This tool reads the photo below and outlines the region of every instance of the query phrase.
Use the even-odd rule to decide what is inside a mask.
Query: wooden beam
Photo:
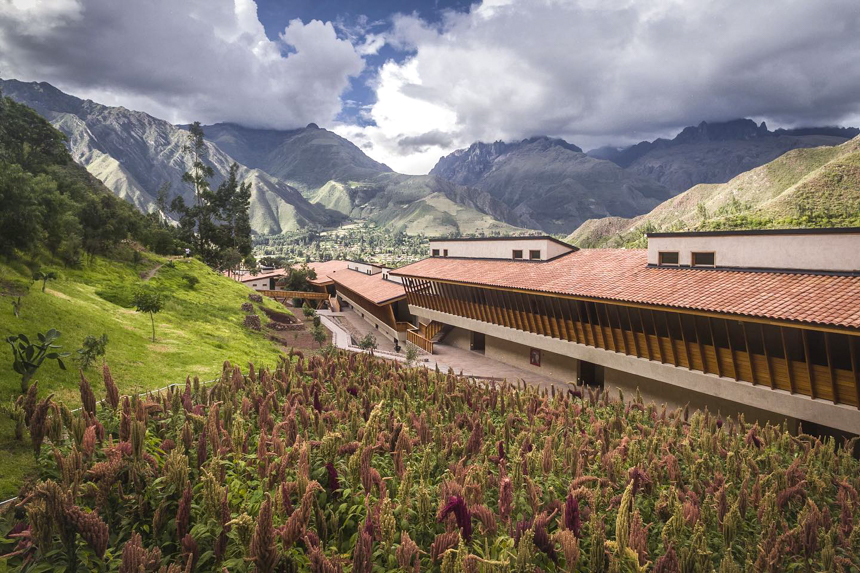
[[[611,305],[615,307],[616,319],[619,325],[623,346],[624,352],[626,355],[630,355],[628,344],[626,339],[624,326],[617,306]],[[607,312],[609,308],[607,305]]]
[[[682,342],[684,346],[688,369],[692,370],[692,363],[691,356],[688,343],[685,334],[683,322],[680,314],[676,314],[678,319],[679,327],[681,334]]]
[[[574,341],[574,337],[571,335],[570,330],[567,323],[567,318],[565,314],[561,299],[555,297],[553,300],[557,308],[563,330],[563,334],[564,338],[568,341]]]
[[[780,331],[783,349],[785,365],[789,381],[790,389],[792,394],[796,393],[796,389],[794,379],[792,374],[791,365],[791,360],[789,356],[785,334],[784,328],[780,327]]]
[[[674,340],[672,336],[670,326],[669,328],[668,316],[664,313],[660,313],[664,315],[664,320],[666,328],[668,338],[672,355],[672,361],[673,365],[677,367],[679,364],[674,344]]]
[[[608,306],[604,304],[601,305],[605,314],[607,327],[609,329],[614,351],[616,352],[620,352],[620,350],[616,335],[613,328],[611,318],[609,314]]]
[[[591,329],[592,334],[594,341],[594,346],[597,348],[606,348],[605,342],[601,335],[601,341],[602,342],[598,343],[597,338],[594,322],[591,316],[590,303],[586,301],[585,305],[585,309]]]
[[[718,376],[722,377],[722,367],[719,353],[719,349],[715,339],[714,334],[711,318],[709,316],[707,319],[708,327],[710,335],[711,345],[713,349],[716,363],[717,367],[717,372]]]
[[[647,353],[648,360],[653,360],[653,356],[648,338],[648,334],[644,324],[644,318],[643,320],[641,309],[637,307],[637,313],[640,320],[640,325],[641,325]]]
[[[661,343],[660,342],[660,337],[657,328],[656,324],[656,320],[654,317],[654,313],[652,309],[648,309],[651,320],[652,325],[654,328],[654,333],[660,359],[660,363],[666,363]]]
[[[753,359],[753,354],[751,351],[745,322],[741,322],[742,329],[744,337],[744,341],[748,357],[751,375],[751,383],[755,386],[757,383],[755,372],[755,365]]]
[[[707,357],[704,351],[704,347],[701,341],[701,337],[698,322],[694,316],[693,320],[694,332],[696,335],[696,340],[697,346],[699,350],[700,357],[702,364],[702,370],[704,373],[708,373]]]
[[[856,348],[856,340],[850,337],[849,336],[848,341],[849,347],[849,352],[851,360],[851,364],[855,385],[855,397],[858,409],[860,409],[860,359],[858,359]]]
[[[831,354],[830,333],[824,333],[826,354],[831,381],[833,402],[839,405],[840,399],[837,381],[837,377]]]
[[[724,324],[727,339],[727,343],[729,348],[731,360],[733,376],[734,380],[740,380],[740,376],[738,371],[737,360],[733,343],[732,342],[731,332],[729,328],[729,320],[722,320],[723,326]]]
[[[638,335],[633,324],[630,311],[630,307],[623,307],[625,308],[631,333],[632,333],[635,351],[637,357],[643,357],[640,348],[638,339]]]
[[[807,334],[806,330],[801,330],[802,337],[809,381],[811,394],[812,398],[815,400],[816,396],[815,379],[814,370],[811,359]]]
[[[766,360],[767,370],[771,388],[775,389],[776,385],[771,366],[770,355],[767,346],[767,339],[766,341],[763,325],[759,324],[760,331],[765,359]]]

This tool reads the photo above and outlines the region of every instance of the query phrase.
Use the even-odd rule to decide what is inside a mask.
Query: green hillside
[[[41,281],[31,285],[31,272],[22,262],[0,263],[0,337],[23,333],[34,340],[36,334],[54,328],[62,333],[58,341],[63,351],[73,353],[66,361],[67,371],[61,370],[55,362],[45,362],[34,378],[39,381],[39,397],[53,393],[57,399],[73,404],[79,403],[78,384],[80,375],[74,357],[86,335],[108,335],[106,359],[121,392],[131,393],[158,388],[189,376],[209,380],[218,375],[221,364],[226,358],[242,365],[250,361],[274,365],[280,350],[263,332],[253,332],[243,326],[244,314],[240,305],[249,301],[246,287],[213,271],[197,260],[171,260],[145,253],[137,263],[115,261],[99,257],[78,269],[55,268],[60,278],[48,282],[46,292],[41,292]],[[16,492],[22,477],[32,471],[33,455],[26,442],[14,442],[12,424],[5,414],[0,420],[0,460],[5,468],[0,479],[0,498],[7,498]],[[165,298],[164,310],[155,315],[156,341],[151,342],[150,316],[135,312],[131,302],[135,291],[143,287],[162,292]],[[0,404],[6,405],[20,394],[20,376],[12,370],[12,352],[5,343],[0,355]],[[100,363],[84,373],[95,388],[103,387]],[[14,316],[12,303],[21,296],[20,318]],[[264,306],[278,308],[277,304],[265,298]],[[199,282],[191,289],[188,277],[195,277]],[[157,268],[149,281],[141,279]],[[258,311],[263,323],[267,322],[264,314]]]
[[[742,174],[723,184],[706,184],[698,185],[658,206],[648,214],[629,219],[615,217],[589,220],[568,237],[568,241],[583,247],[643,246],[645,232],[697,230],[848,226],[860,226],[860,136],[838,146],[793,150],[767,164]]]

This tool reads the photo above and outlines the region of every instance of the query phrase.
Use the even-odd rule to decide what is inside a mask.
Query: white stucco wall
[[[568,384],[576,384],[578,360],[541,349],[541,362],[540,366],[531,365],[530,356],[531,347],[520,344],[504,339],[486,335],[485,342],[485,356],[504,363],[549,377]]]
[[[529,250],[539,250],[541,254],[540,260],[546,260],[572,250],[573,249],[544,238],[532,239],[523,237],[504,240],[468,240],[464,241],[446,240],[430,241],[430,255],[435,249],[439,249],[439,256],[443,256],[446,248],[450,257],[489,258],[500,259],[512,259],[512,250],[522,250],[524,259],[529,260]]]
[[[691,265],[691,252],[714,252],[716,267],[762,268],[840,271],[860,271],[860,233],[845,234],[749,235],[655,237],[648,238],[648,263],[657,265],[659,251],[679,252],[679,265]]]
[[[349,261],[347,263],[347,268],[361,273],[366,274],[374,275],[386,269],[378,265]]]

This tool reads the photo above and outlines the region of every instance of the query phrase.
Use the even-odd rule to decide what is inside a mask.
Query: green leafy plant
[[[310,330],[311,335],[314,341],[318,343],[318,344],[321,349],[327,338],[327,333],[325,328],[321,325],[315,324]]]
[[[152,341],[155,342],[156,338],[154,320],[154,315],[163,309],[163,298],[161,293],[147,290],[139,290],[134,294],[133,303],[137,312],[149,313],[152,325]]]
[[[302,312],[305,317],[306,318],[310,319],[316,316],[316,311],[305,302],[302,307]]]
[[[372,352],[376,350],[378,346],[376,338],[370,333],[368,333],[358,342],[358,346],[361,350]]]
[[[21,376],[21,393],[26,393],[29,388],[29,382],[41,366],[45,360],[56,360],[59,367],[63,370],[67,369],[62,359],[70,354],[59,352],[61,346],[53,343],[60,338],[61,333],[53,328],[44,333],[37,333],[38,342],[32,344],[29,338],[23,334],[13,335],[6,338],[6,342],[10,345],[13,355],[13,370]]]
[[[405,361],[407,366],[413,366],[417,359],[419,354],[418,347],[410,343],[406,343],[405,348]]]
[[[36,271],[33,275],[33,280],[36,281],[42,280],[42,292],[44,293],[46,289],[47,282],[50,280],[57,280],[57,274],[53,271]]]
[[[108,339],[108,335],[103,333],[101,337],[96,337],[92,335],[87,335],[82,343],[82,347],[77,350],[78,356],[78,361],[82,369],[86,370],[100,357],[105,356]]]
[[[187,287],[191,290],[194,290],[199,282],[200,282],[198,277],[192,274],[184,274],[182,277],[185,282]]]

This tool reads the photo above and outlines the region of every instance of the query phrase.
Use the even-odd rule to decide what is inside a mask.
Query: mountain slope
[[[305,193],[316,190],[330,180],[345,182],[363,180],[381,173],[392,172],[387,166],[373,160],[352,143],[332,132],[311,124],[302,129],[287,131],[254,129],[232,124],[221,123],[203,127],[206,138],[240,162],[252,168],[258,168]]]
[[[654,181],[627,172],[614,163],[589,157],[576,146],[559,139],[536,137],[516,143],[475,143],[467,149],[457,151],[439,160],[430,173],[461,185],[470,185],[485,191],[512,210],[521,226],[536,228],[552,233],[569,232],[587,219],[609,215],[632,216],[645,212],[670,196],[669,190]]]
[[[0,87],[5,95],[33,108],[67,136],[71,155],[116,194],[132,203],[145,213],[158,210],[156,198],[159,187],[169,182],[172,195],[181,195],[188,202],[193,201],[193,189],[181,180],[190,165],[190,156],[183,149],[187,141],[187,132],[167,122],[141,112],[103,105],[66,94],[46,83],[25,83],[14,80],[0,80]],[[254,185],[251,210],[254,232],[275,233],[307,226],[332,226],[341,220],[338,214],[309,203],[293,188],[275,178],[242,166],[239,178],[250,178]],[[213,186],[217,186],[226,176],[234,158],[212,143],[207,143],[208,154],[207,161],[214,169]]]
[[[631,147],[620,149],[606,147],[588,151],[590,156],[611,161],[637,174],[660,182],[674,192],[680,192],[700,183],[723,183],[735,176],[773,160],[791,149],[841,144],[859,133],[856,128],[815,128],[769,131],[764,123],[758,125],[747,118],[727,122],[713,123],[701,122],[698,126],[685,128],[673,140],[659,139],[652,142],[645,141]]]
[[[588,221],[568,237],[568,241],[583,247],[610,246],[629,246],[641,243],[644,232],[773,227],[860,226],[860,136],[838,146],[792,150],[769,163],[742,174],[723,184],[700,184],[660,205],[648,214],[631,219],[607,218]]]
[[[481,190],[459,186],[432,175],[414,176],[392,173],[382,173],[367,180],[349,183],[330,181],[309,198],[314,202],[355,219],[367,219],[393,231],[429,235],[468,234],[521,231],[516,224],[519,218],[503,204]]]

